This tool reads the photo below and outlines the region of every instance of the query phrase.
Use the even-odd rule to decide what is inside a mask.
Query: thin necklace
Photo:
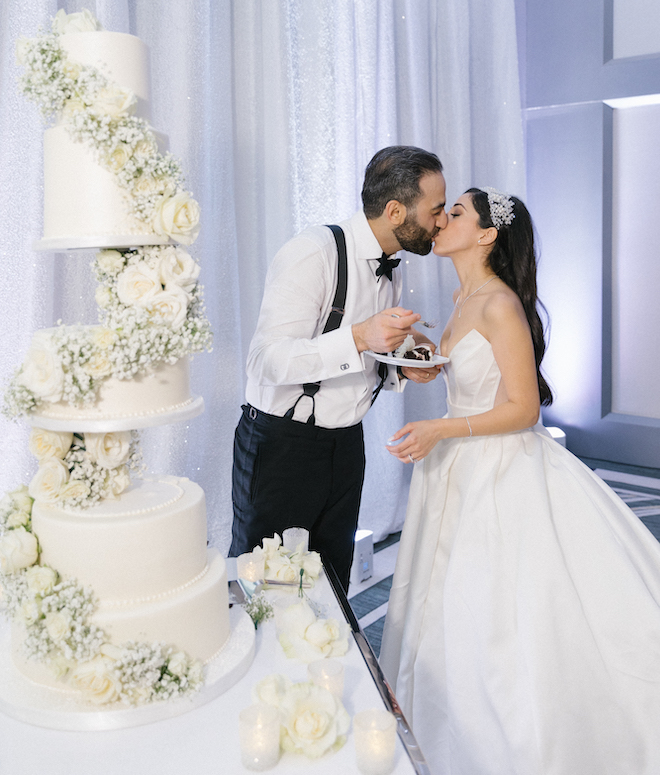
[[[460,306],[458,304],[460,297],[456,299],[455,306],[458,310],[458,316],[460,319],[461,315],[462,309],[470,298],[483,288],[489,283],[497,277],[497,275],[494,275],[465,298],[465,299]]]

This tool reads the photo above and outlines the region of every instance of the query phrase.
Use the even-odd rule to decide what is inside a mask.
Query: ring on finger
[[[411,462],[413,463],[417,462],[416,461],[410,453],[408,456]]]

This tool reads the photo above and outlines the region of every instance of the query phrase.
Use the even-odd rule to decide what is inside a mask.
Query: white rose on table
[[[155,207],[152,224],[156,233],[160,235],[167,235],[182,244],[189,245],[195,241],[199,230],[200,209],[198,203],[185,192],[180,192],[172,196],[164,196]]]
[[[58,576],[56,572],[48,566],[34,565],[26,571],[26,580],[29,591],[33,594],[42,596],[50,593],[57,582]]]
[[[279,708],[281,703],[289,689],[293,685],[291,680],[286,676],[279,674],[271,674],[254,685],[252,689],[252,699],[254,703],[262,702]]]
[[[104,468],[112,469],[124,465],[129,458],[131,437],[130,430],[104,433],[84,433],[85,448],[93,462]]]
[[[53,20],[52,27],[53,32],[59,34],[103,30],[103,26],[99,22],[88,9],[78,12],[68,14],[61,8],[55,16]]]
[[[49,402],[59,402],[62,398],[64,383],[64,373],[52,335],[41,330],[34,335],[24,363],[17,377],[17,382],[32,392],[36,397]]]
[[[125,263],[125,259],[123,255],[120,251],[110,249],[98,251],[96,258],[97,265],[102,272],[113,275],[116,274],[124,268]]]
[[[115,120],[124,117],[133,113],[137,104],[137,99],[132,90],[112,84],[101,89],[96,96],[91,107],[96,114],[101,114],[108,115]]]
[[[20,485],[19,487],[7,493],[7,497],[10,498],[11,502],[17,510],[23,510],[21,511],[31,512],[33,500],[29,493],[28,485]]]
[[[28,626],[38,621],[41,616],[41,605],[39,599],[31,598],[23,601],[19,607],[18,612],[20,620],[26,625]]]
[[[343,656],[348,650],[347,626],[334,619],[317,619],[308,603],[303,600],[276,613],[276,620],[280,643],[285,653],[288,658],[296,658],[308,663],[322,658]]]
[[[200,267],[184,249],[177,247],[167,247],[161,253],[161,258],[158,267],[159,276],[162,284],[167,288],[172,285],[181,286],[185,291],[189,292],[193,290],[200,272]]]
[[[185,322],[187,315],[188,305],[190,298],[184,289],[178,286],[173,286],[170,288],[162,291],[151,298],[148,305],[148,310],[153,317],[158,317],[168,324],[174,329],[180,328]]]
[[[55,503],[60,496],[60,492],[69,479],[69,469],[62,461],[57,458],[51,457],[41,463],[37,472],[30,483],[29,488],[29,493],[34,499],[47,503]]]
[[[73,433],[53,431],[45,429],[33,427],[30,434],[29,443],[29,451],[40,461],[53,457],[62,460],[69,450],[73,440]]]
[[[116,498],[130,486],[130,477],[128,469],[125,465],[112,470],[109,474],[105,484],[106,488],[105,497],[112,499]]]
[[[346,742],[346,734],[350,725],[350,717],[339,699],[325,689],[310,682],[305,682],[292,685],[280,704],[282,723],[281,745],[284,750],[303,754],[311,758],[317,758],[330,751],[337,751]]]
[[[118,699],[122,687],[121,682],[113,669],[114,660],[106,656],[98,656],[88,662],[78,665],[69,678],[69,685],[82,692],[85,698],[96,704],[106,704]]]
[[[139,262],[128,267],[119,275],[117,283],[117,293],[120,301],[126,305],[146,306],[156,294],[162,292],[162,286],[157,271],[153,269],[145,262]]]
[[[38,544],[35,536],[24,528],[20,527],[9,531],[0,539],[0,571],[4,574],[12,574],[24,568],[31,567],[38,559]]]
[[[266,580],[270,579],[282,581],[294,584],[300,582],[299,568],[291,560],[289,556],[281,554],[276,554],[266,561],[266,565],[265,576]]]

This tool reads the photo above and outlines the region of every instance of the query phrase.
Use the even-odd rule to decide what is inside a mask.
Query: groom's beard
[[[403,223],[394,229],[393,233],[397,239],[402,249],[415,254],[424,255],[428,254],[431,250],[435,234],[431,234],[422,227],[417,221],[416,214],[408,212]]]

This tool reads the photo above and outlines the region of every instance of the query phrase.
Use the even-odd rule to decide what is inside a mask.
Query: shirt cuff
[[[317,339],[318,349],[326,371],[330,378],[350,373],[360,372],[364,370],[362,359],[357,350],[352,333],[352,326],[348,325],[320,335]]]

